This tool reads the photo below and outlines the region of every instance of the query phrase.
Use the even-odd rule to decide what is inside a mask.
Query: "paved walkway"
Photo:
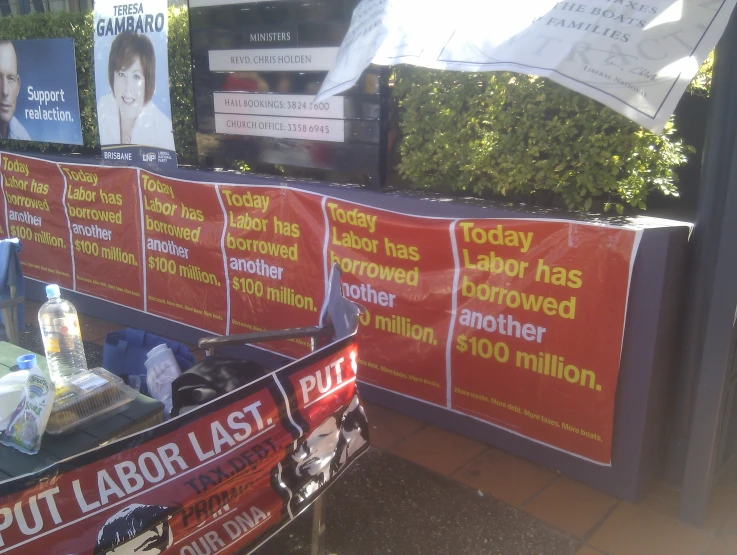
[[[461,436],[448,432],[381,407],[369,405],[368,410],[372,445],[448,477],[496,499],[542,522],[574,539],[579,547],[575,555],[737,555],[737,481],[720,489],[712,499],[707,525],[702,529],[697,529],[677,521],[679,493],[663,485],[658,485],[640,505],[634,505],[593,489],[550,470]],[[564,553],[557,551],[540,551],[546,554]]]
[[[335,555],[480,555],[485,554],[600,555],[737,555],[737,479],[718,490],[712,499],[707,524],[700,530],[677,521],[679,493],[662,484],[655,487],[642,504],[635,505],[612,497],[541,466],[520,459],[499,450],[376,405],[366,405],[373,449],[351,468],[343,481],[328,491],[328,552]],[[310,513],[306,513],[281,534],[258,551],[258,555],[286,555],[309,554]],[[107,332],[121,328],[116,324],[80,315],[84,340],[102,346]],[[33,322],[39,303],[27,302],[28,322]],[[197,358],[205,354],[191,346]]]

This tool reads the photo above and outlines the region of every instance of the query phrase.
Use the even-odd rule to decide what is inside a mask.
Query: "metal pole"
[[[324,555],[325,551],[326,515],[326,497],[324,492],[313,504],[313,517],[311,543],[311,555]],[[326,344],[326,338],[324,337],[311,337],[311,351],[313,352]]]
[[[671,445],[672,460],[676,460],[679,453],[686,452],[680,514],[682,520],[697,525],[704,523],[710,493],[724,385],[733,339],[733,326],[737,302],[737,156],[736,144],[737,128],[737,43],[737,12],[734,12],[717,48],[712,89],[708,128],[702,168],[702,182],[692,248],[692,275],[689,287],[689,304],[686,323],[684,370],[678,393],[675,443]]]
[[[321,494],[313,505],[313,519],[312,532],[311,555],[324,555],[325,551],[326,509],[325,498],[325,494]]]

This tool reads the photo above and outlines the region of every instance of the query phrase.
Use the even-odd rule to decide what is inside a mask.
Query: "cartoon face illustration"
[[[99,531],[94,555],[158,555],[173,543],[173,538],[168,521],[171,512],[167,507],[138,504],[133,504],[126,507],[108,519]]]
[[[299,476],[315,476],[324,471],[330,463],[339,439],[340,432],[337,419],[334,415],[312,431],[298,449],[292,455],[293,460],[297,463],[296,468],[296,474]]]

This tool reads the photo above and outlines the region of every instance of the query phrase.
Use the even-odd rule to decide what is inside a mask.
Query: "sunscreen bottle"
[[[0,438],[0,443],[14,448],[28,454],[35,454],[39,451],[42,437],[54,403],[55,388],[48,374],[44,372],[37,366],[36,355],[30,354],[18,358],[19,370],[28,370],[28,380],[24,389],[19,403],[10,418],[8,426]]]

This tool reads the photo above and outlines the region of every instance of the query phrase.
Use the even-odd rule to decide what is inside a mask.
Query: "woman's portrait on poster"
[[[100,130],[100,141],[102,146],[115,145],[142,145],[175,151],[171,119],[166,116],[153,102],[156,85],[156,58],[152,41],[144,34],[124,32],[116,36],[111,45],[108,63],[108,80],[111,93],[101,98],[98,104],[98,119]]]

